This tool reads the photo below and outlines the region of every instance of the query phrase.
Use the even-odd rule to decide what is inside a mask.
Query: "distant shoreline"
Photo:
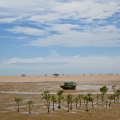
[[[52,75],[44,76],[46,75],[36,76],[38,75],[32,76],[24,76],[26,77],[20,76],[0,76],[0,82],[33,82],[48,81],[120,81],[120,76],[119,74],[115,75],[114,74],[112,75],[104,75],[100,74],[102,75],[61,75],[57,77],[55,77]]]

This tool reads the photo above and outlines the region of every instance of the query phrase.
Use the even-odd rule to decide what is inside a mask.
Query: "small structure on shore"
[[[61,76],[60,75],[56,73],[52,75],[54,76],[55,77]]]
[[[26,77],[26,74],[21,74],[22,77]]]
[[[64,82],[64,85],[60,85],[61,88],[66,89],[76,89],[77,84],[73,82]]]

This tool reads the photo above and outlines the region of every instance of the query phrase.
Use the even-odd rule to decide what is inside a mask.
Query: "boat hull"
[[[72,86],[68,86],[60,85],[61,88],[66,89],[76,89],[76,85]]]

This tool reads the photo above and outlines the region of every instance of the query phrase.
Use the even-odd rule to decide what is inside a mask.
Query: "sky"
[[[111,73],[116,74],[120,74],[120,0],[22,0],[0,0],[0,75],[19,75],[23,74],[30,75],[39,75],[59,73],[60,74],[107,74]]]

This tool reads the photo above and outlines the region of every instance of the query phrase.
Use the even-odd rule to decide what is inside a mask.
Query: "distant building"
[[[22,77],[26,77],[26,74],[21,74]]]

